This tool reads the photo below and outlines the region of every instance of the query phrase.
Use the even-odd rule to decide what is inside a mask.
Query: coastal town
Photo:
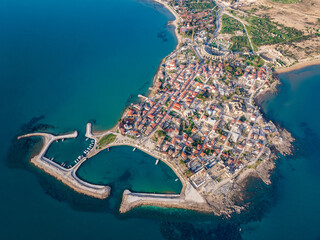
[[[186,47],[168,58],[161,67],[151,95],[143,98],[141,102],[133,105],[128,109],[119,126],[120,133],[152,147],[154,151],[163,153],[174,162],[176,166],[182,169],[199,191],[210,193],[214,185],[230,177],[248,165],[256,164],[270,157],[271,152],[268,146],[279,137],[277,130],[273,123],[264,119],[252,101],[254,95],[258,91],[262,91],[270,86],[267,67],[261,67],[257,69],[232,62],[224,63],[198,64],[190,49]],[[225,70],[236,68],[239,76],[235,77]]]
[[[262,114],[259,105],[260,101],[266,94],[275,92],[279,82],[273,68],[285,63],[279,58],[271,58],[265,53],[260,52],[252,32],[237,15],[232,13],[228,4],[202,0],[155,0],[170,10],[176,18],[172,23],[175,27],[178,44],[175,50],[161,62],[153,80],[153,84],[148,94],[139,95],[139,100],[127,107],[115,127],[104,132],[94,133],[88,123],[86,137],[92,139],[90,149],[78,158],[73,165],[68,165],[68,172],[74,173],[64,180],[65,171],[53,161],[44,158],[45,150],[32,161],[45,171],[61,180],[76,191],[95,197],[102,198],[109,196],[110,188],[106,189],[98,185],[91,186],[74,177],[76,171],[83,162],[101,151],[115,146],[126,145],[139,149],[165,163],[172,169],[183,184],[183,188],[180,194],[145,194],[133,193],[128,190],[124,192],[120,211],[125,212],[136,206],[149,205],[184,208],[201,211],[213,212],[217,215],[226,215],[243,210],[247,206],[240,206],[233,200],[242,188],[242,182],[249,176],[261,178],[266,184],[270,184],[270,175],[277,154],[290,154],[292,138],[290,133],[276,125]],[[302,33],[292,28],[284,28],[281,37],[292,34],[302,37]]]
[[[178,6],[176,1],[169,1],[170,7],[174,8],[180,13],[179,32],[185,36],[179,47],[162,62],[155,77],[153,86],[148,97],[140,96],[141,101],[130,106],[125,112],[119,124],[119,130],[122,135],[134,139],[140,146],[148,146],[149,151],[156,152],[163,155],[166,160],[176,172],[182,173],[183,181],[190,183],[205,200],[210,205],[215,205],[218,198],[224,199],[218,192],[223,188],[223,195],[227,195],[232,188],[230,183],[235,183],[243,175],[254,172],[259,176],[258,169],[275,158],[275,153],[270,149],[277,149],[283,154],[290,154],[290,133],[285,140],[278,127],[263,117],[255,101],[258,96],[270,91],[274,91],[278,82],[269,64],[258,55],[249,47],[247,53],[242,53],[228,50],[230,43],[222,39],[216,40],[216,31],[208,32],[209,27],[214,29],[214,19],[220,14],[222,7],[211,2],[203,1],[181,1]],[[265,182],[269,183],[267,170],[260,176]],[[199,11],[194,11],[194,7],[189,8],[191,3],[198,4]],[[219,29],[219,22],[215,27]]]

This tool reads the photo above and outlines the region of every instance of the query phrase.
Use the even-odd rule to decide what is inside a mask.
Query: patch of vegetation
[[[239,76],[243,74],[243,72],[240,66],[228,65],[226,64],[223,69],[225,70],[223,71],[230,73],[232,75],[234,75]],[[220,79],[223,81],[227,84],[226,82],[226,78],[224,79]]]
[[[223,14],[222,17],[222,25],[220,33],[234,34],[237,31],[244,31],[244,29],[241,23],[235,19],[225,14]]]
[[[115,140],[117,136],[113,134],[110,134],[103,136],[98,143],[99,146],[104,146],[109,144],[115,141]]]
[[[194,81],[201,83],[203,83],[200,78],[195,78]]]
[[[157,133],[158,137],[165,137],[166,136],[166,132],[162,130],[159,130],[155,133]]]
[[[188,49],[187,48],[186,54],[188,54],[192,56],[195,56],[195,54],[192,50]]]
[[[195,173],[191,170],[187,170],[185,174],[187,177],[190,177]]]
[[[248,39],[247,36],[233,36],[231,39],[232,44],[230,48],[231,51],[236,52],[246,52],[251,50],[250,44]]]
[[[208,0],[185,0],[184,3],[188,10],[193,11],[200,11],[212,9],[217,5],[212,1]]]
[[[193,34],[193,30],[188,30],[184,32],[184,37],[187,38],[191,38]]]
[[[246,21],[250,24],[246,27],[248,32],[254,45],[258,46],[269,45],[280,43],[297,41],[303,38],[303,32],[298,30],[294,28],[284,26],[284,25],[273,22],[268,18],[262,18],[254,16],[246,17]]]
[[[193,121],[190,121],[188,127],[182,132],[184,132],[189,135],[191,135],[191,132],[193,128],[195,125]]]
[[[197,95],[197,98],[202,100],[205,101],[209,99],[211,95],[207,90],[203,92],[202,92]]]
[[[246,64],[249,65],[256,67],[254,68],[259,68],[265,64],[265,62],[260,56],[256,55],[246,55],[244,56]]]
[[[240,119],[241,122],[245,122],[247,119],[246,120],[245,116],[241,116]]]

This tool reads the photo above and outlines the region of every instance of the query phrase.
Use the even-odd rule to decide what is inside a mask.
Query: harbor
[[[59,164],[54,161],[54,158],[50,158],[44,157],[51,144],[56,141],[67,139],[77,138],[79,132],[75,131],[75,132],[69,134],[59,135],[54,135],[47,133],[33,133],[24,135],[18,137],[18,140],[22,138],[33,137],[42,137],[44,141],[43,146],[39,154],[35,156],[29,161],[33,164],[62,182],[77,192],[85,194],[93,197],[102,199],[107,198],[110,194],[111,189],[109,186],[97,185],[88,183],[78,178],[76,174],[77,170],[82,163],[86,160],[88,155],[91,151],[94,145],[90,144],[91,148],[89,146],[84,152],[85,156],[83,155],[79,156],[75,161],[74,159],[75,165],[66,167],[64,163]]]

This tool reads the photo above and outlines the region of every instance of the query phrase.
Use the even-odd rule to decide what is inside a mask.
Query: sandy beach
[[[279,74],[296,70],[306,67],[316,65],[320,65],[320,57],[309,61],[308,60],[301,62],[298,63],[293,65],[293,66],[282,68],[276,69],[276,72]]]
[[[170,22],[175,28],[175,34],[178,41],[178,43],[176,47],[176,49],[178,48],[180,43],[182,42],[182,38],[180,34],[178,32],[178,26],[180,21],[180,17],[174,9],[165,2],[164,2],[160,0],[152,0],[154,1],[158,3],[159,3],[164,6],[174,15],[175,19],[174,21]]]

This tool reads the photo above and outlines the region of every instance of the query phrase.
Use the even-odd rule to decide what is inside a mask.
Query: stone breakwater
[[[96,198],[103,199],[107,198],[110,194],[111,188],[108,186],[97,185],[88,183],[82,180],[77,177],[76,172],[80,165],[88,158],[84,158],[71,168],[67,169],[63,167],[51,160],[45,157],[45,153],[49,148],[52,142],[62,139],[71,138],[76,138],[78,134],[76,131],[74,133],[56,136],[48,133],[36,133],[28,134],[18,137],[18,139],[29,137],[33,137],[38,136],[43,137],[44,143],[40,153],[31,159],[31,163],[38,167],[44,171],[62,182],[66,185],[71,188],[77,192]]]
[[[180,208],[200,211],[207,212],[211,212],[212,210],[205,200],[202,197],[192,186],[189,182],[183,190],[180,194],[161,194],[139,193],[134,193],[128,190],[124,190],[122,201],[120,208],[120,213],[124,213],[129,211],[133,208],[141,206],[155,206],[169,208]]]

